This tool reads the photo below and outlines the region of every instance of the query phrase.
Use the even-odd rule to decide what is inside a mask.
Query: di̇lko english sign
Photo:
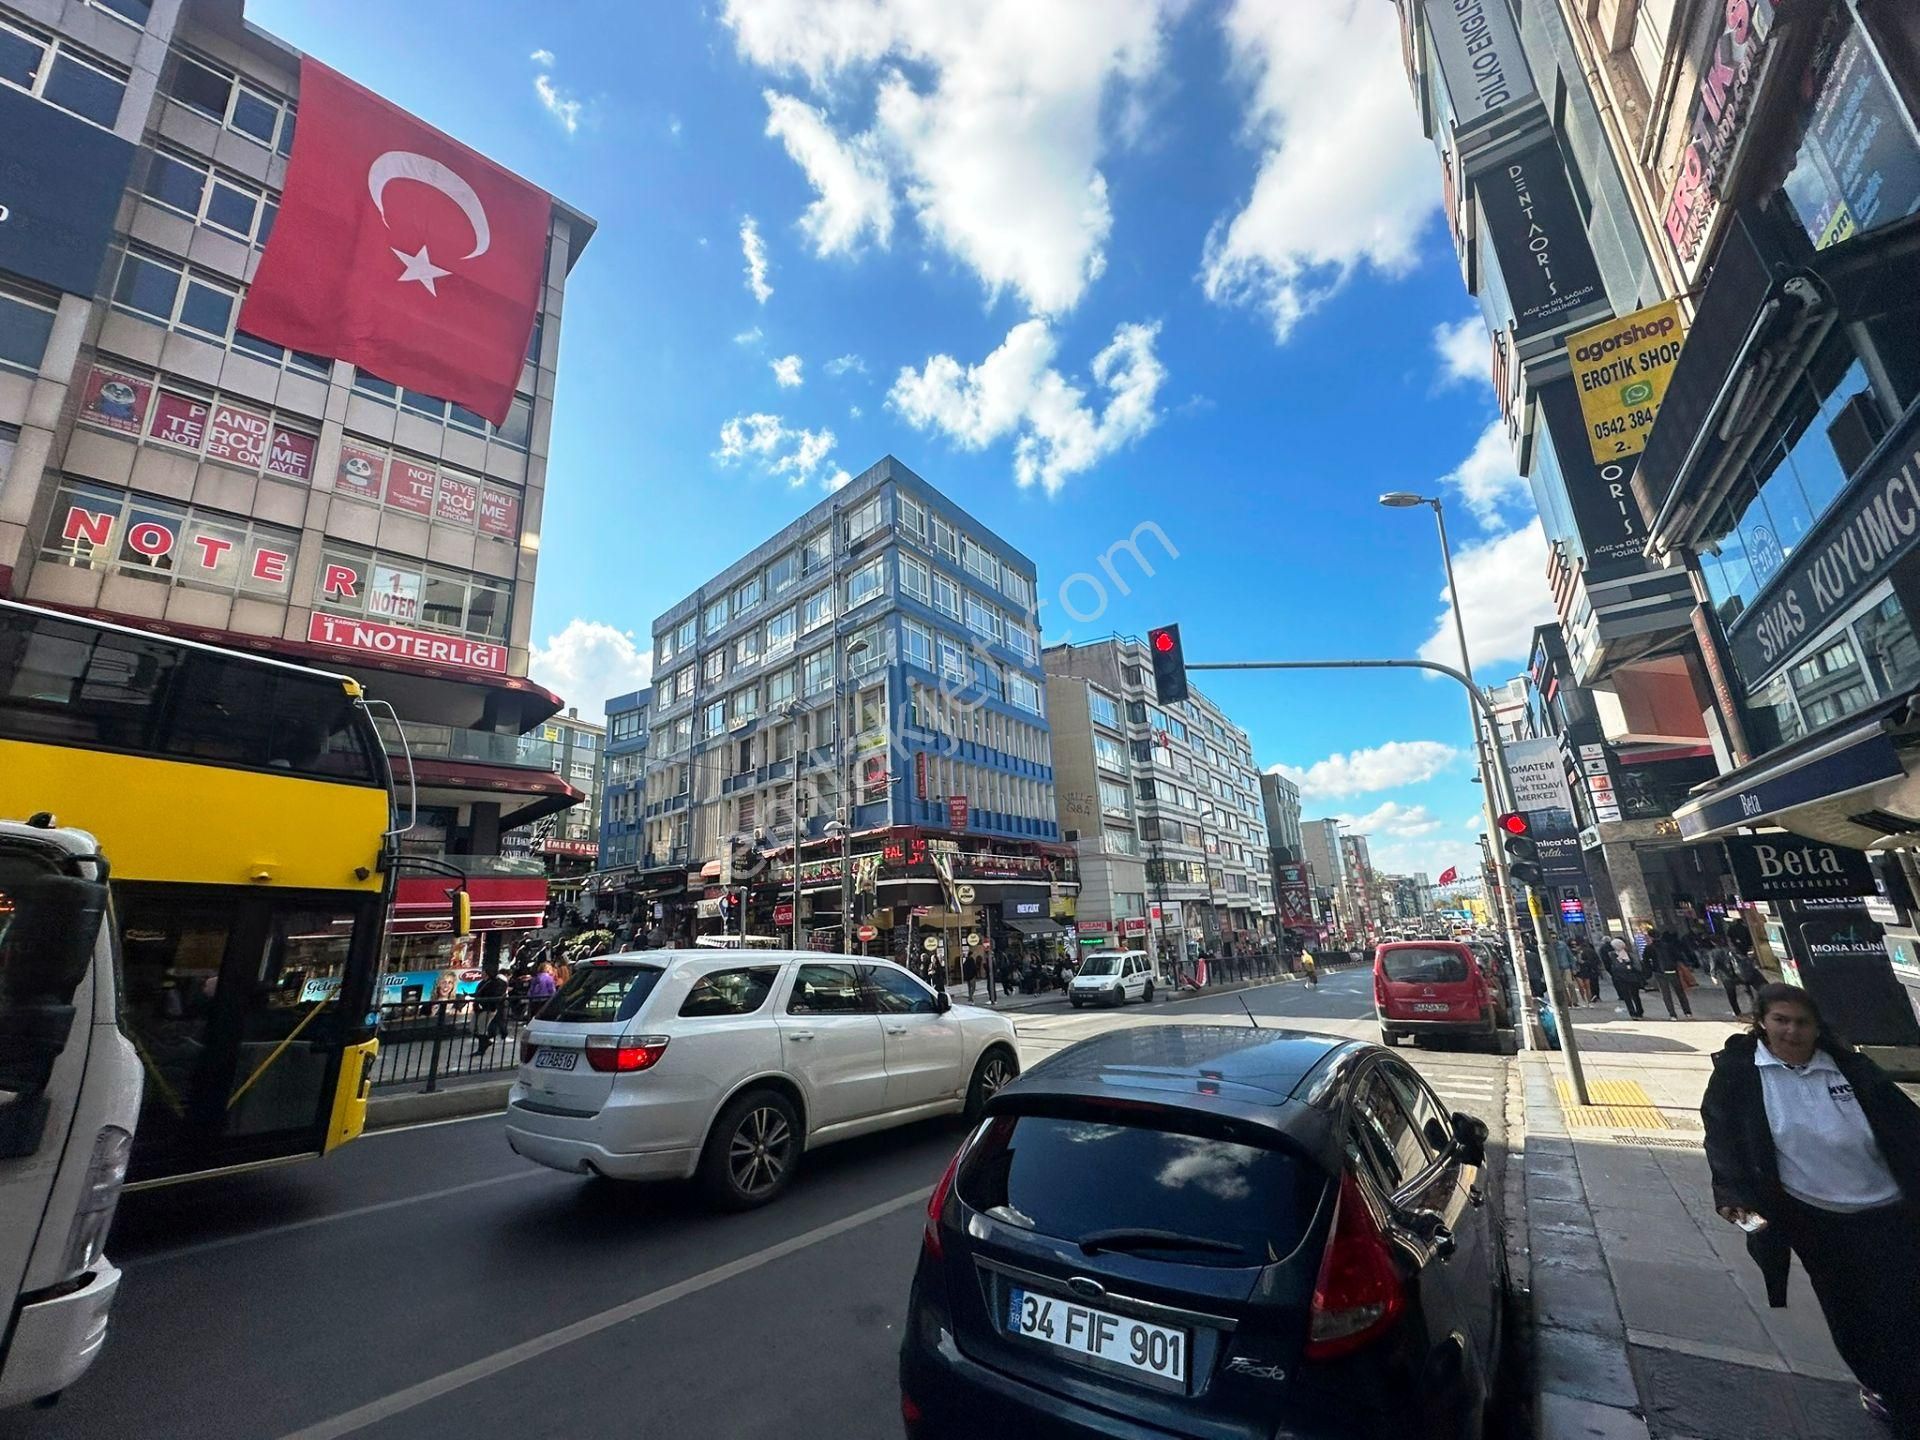
[[[9,272],[68,293],[91,296],[97,288],[135,149],[129,142],[18,92],[0,86],[0,134],[6,140],[0,156],[0,272]]]
[[[1728,837],[1724,842],[1742,900],[1802,900],[1819,897],[1860,897],[1877,893],[1869,860],[1864,852],[1785,832]]]

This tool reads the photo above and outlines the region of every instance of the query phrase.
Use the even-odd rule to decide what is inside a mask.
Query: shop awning
[[[1674,812],[1683,839],[1697,841],[1731,833],[1743,827],[1779,825],[1810,837],[1857,848],[1873,848],[1893,836],[1920,830],[1920,822],[1895,807],[1914,803],[1907,795],[1896,793],[1911,788],[1892,731],[1905,729],[1915,699],[1910,695],[1885,702],[1723,776],[1698,790]]]
[[[1051,919],[1035,917],[1008,918],[1004,922],[1007,928],[1029,936],[1041,936],[1061,933],[1063,927]]]

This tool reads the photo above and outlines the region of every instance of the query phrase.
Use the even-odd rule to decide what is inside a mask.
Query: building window
[[[1033,610],[1034,596],[1032,581],[1003,563],[1000,582],[1002,591],[1007,597],[1018,605],[1023,613]]]
[[[767,637],[766,650],[769,655],[791,648],[796,632],[796,611],[789,609],[767,621]]]
[[[802,575],[810,575],[828,567],[832,558],[832,537],[830,531],[822,531],[804,541],[801,553],[800,569]]]
[[[1118,729],[1119,721],[1115,703],[1109,696],[1095,692],[1089,692],[1089,709],[1091,717],[1094,721]]]
[[[910,620],[902,622],[901,637],[901,657],[904,662],[929,670],[933,669],[932,634],[926,627]]]
[[[962,563],[967,572],[998,589],[999,581],[999,564],[994,556],[970,538],[961,539]]]
[[[793,553],[788,553],[770,563],[767,573],[767,588],[769,593],[775,595],[781,594],[794,584],[798,576],[798,563]]]
[[[127,83],[127,74],[108,62],[84,55],[69,43],[0,19],[0,82],[35,96],[52,105],[105,128],[114,127]]]
[[[832,687],[834,680],[833,655],[831,649],[824,649],[804,658],[802,665],[804,693],[810,697],[823,693]]]
[[[733,693],[729,701],[729,710],[732,719],[736,721],[748,720],[757,717],[759,710],[759,686],[751,685]]]
[[[226,129],[289,155],[294,131],[295,110],[291,103],[240,80],[235,73],[205,59],[179,55],[168,92],[173,100],[214,120]]]
[[[1106,736],[1096,735],[1094,741],[1096,763],[1124,773],[1127,768],[1126,755],[1119,744]]]
[[[694,646],[698,637],[698,620],[694,617],[690,616],[678,624],[675,634],[676,648],[683,653]]]
[[[767,703],[770,711],[777,710],[793,701],[795,690],[795,672],[790,668],[767,678]]]
[[[846,597],[846,608],[850,610],[881,594],[884,589],[885,562],[883,558],[875,558],[852,572],[845,581]]]
[[[850,544],[879,528],[885,521],[885,505],[884,496],[876,494],[845,515],[843,522],[845,539]]]
[[[736,614],[744,614],[757,606],[763,598],[763,583],[760,575],[755,575],[740,583],[734,590],[733,605]]]
[[[998,643],[1002,638],[1002,622],[998,611],[969,592],[965,595],[965,623],[974,634]]]
[[[1005,640],[1008,647],[1023,658],[1030,662],[1037,660],[1037,644],[1032,634],[1021,624],[1008,620],[1005,626]]]
[[[737,637],[734,646],[734,661],[736,668],[757,662],[759,655],[760,634],[756,627]]]
[[[726,706],[724,700],[715,700],[705,707],[703,715],[704,734],[709,737],[721,734],[725,729],[725,714]]]
[[[324,610],[360,615],[378,622],[445,630],[503,643],[507,636],[509,591],[505,581],[423,564],[417,560],[350,547],[329,541],[326,545],[313,603]]]
[[[1006,676],[1006,693],[1008,701],[1019,708],[1036,715],[1043,713],[1040,688],[1031,678],[1016,670],[1008,669]]]
[[[259,188],[216,171],[204,163],[166,151],[156,151],[151,155],[143,192],[147,198],[202,225],[256,247],[265,247],[278,209],[278,198]]]
[[[969,673],[965,650],[959,643],[944,636],[939,636],[938,643],[941,663],[940,669],[943,680],[950,680],[963,683],[968,679]]]
[[[709,685],[717,684],[723,679],[725,667],[725,651],[716,649],[705,657],[702,669],[703,681]]]
[[[921,561],[902,553],[899,557],[900,583],[901,593],[925,603],[929,603],[931,596],[929,568]]]
[[[899,528],[908,535],[924,542],[926,535],[927,516],[924,506],[914,498],[903,493],[898,496],[899,516]]]
[[[725,627],[729,617],[727,597],[723,596],[708,604],[704,616],[704,626],[707,633],[712,635]]]
[[[240,299],[238,291],[153,255],[133,250],[125,251],[113,298],[119,308],[150,318],[167,327],[195,331],[225,346]]]
[[[515,450],[522,451],[528,449],[531,427],[531,397],[517,394],[502,425],[496,428],[483,417],[461,405],[413,390],[403,390],[392,382],[356,368],[353,381],[354,391],[389,405],[398,405],[410,413],[443,425],[450,425]]]
[[[1873,698],[1851,639],[1842,637],[1791,668],[1793,686],[1805,724],[1809,730],[1817,730],[1864,707]]]
[[[958,587],[944,576],[935,572],[932,577],[933,602],[936,609],[956,620],[960,618],[961,612]]]
[[[933,544],[935,551],[951,563],[959,564],[959,542],[958,537],[952,525],[938,515],[933,515],[930,520]]]
[[[13,369],[36,375],[41,365],[54,321],[56,302],[51,298],[41,298],[36,292],[0,285],[0,369]]]
[[[833,617],[833,597],[831,589],[824,589],[806,598],[802,605],[802,615],[801,634],[807,634],[831,621]]]
[[[1131,807],[1127,790],[1124,784],[1101,779],[1098,783],[1101,808],[1104,813],[1124,816],[1130,814]]]
[[[299,547],[299,533],[193,506],[147,498],[115,489],[68,480],[60,486],[41,551],[43,559],[76,568],[160,577],[175,585],[288,600]]]

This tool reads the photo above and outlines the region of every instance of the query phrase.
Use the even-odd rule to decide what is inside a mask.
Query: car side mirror
[[[1464,1162],[1477,1166],[1486,1163],[1486,1145],[1490,1131],[1485,1122],[1465,1112],[1455,1111],[1451,1116],[1455,1143]]]
[[[944,989],[935,993],[935,1005],[936,1013],[948,1013],[952,1007],[952,1002],[948,993]]]

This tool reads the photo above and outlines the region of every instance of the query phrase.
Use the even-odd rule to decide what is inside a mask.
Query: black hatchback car
[[[1146,1026],[1110,1033],[1060,1052],[996,1094],[931,1196],[901,1356],[902,1413],[910,1440],[949,1436],[1248,1437],[1479,1437],[1497,1380],[1505,1260],[1489,1202],[1485,1124],[1463,1113],[1449,1116],[1417,1072],[1378,1045],[1300,1032],[1202,1026]]]

